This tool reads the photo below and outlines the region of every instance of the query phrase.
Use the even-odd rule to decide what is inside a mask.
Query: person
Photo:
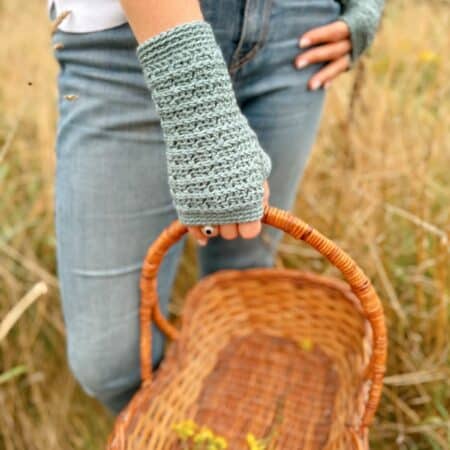
[[[260,228],[264,202],[281,208],[290,210],[319,125],[326,89],[337,76],[350,68],[372,42],[382,14],[383,0],[183,0],[145,0],[49,0],[50,17],[58,22],[52,38],[58,65],[58,121],[56,141],[55,218],[57,245],[57,267],[67,339],[68,365],[86,393],[99,399],[114,415],[121,411],[140,385],[139,348],[139,275],[147,248],[165,227],[178,217],[197,241],[200,277],[225,268],[271,267],[280,233],[274,229],[263,230],[269,239],[263,239]],[[158,292],[163,314],[168,315],[170,294],[185,238],[167,252],[158,277]],[[152,365],[155,370],[163,360],[165,336],[152,324]]]

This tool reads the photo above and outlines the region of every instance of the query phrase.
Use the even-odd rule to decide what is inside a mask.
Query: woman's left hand
[[[352,46],[350,36],[350,29],[344,21],[338,20],[330,24],[312,29],[299,38],[299,47],[305,49],[314,46],[314,47],[298,55],[295,60],[295,65],[297,69],[301,69],[310,64],[322,62],[329,62],[310,79],[308,84],[310,89],[315,90],[321,87],[328,88],[332,81],[340,74],[346,71],[350,67]]]

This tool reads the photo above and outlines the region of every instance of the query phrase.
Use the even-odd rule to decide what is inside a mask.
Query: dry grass
[[[299,192],[297,213],[347,249],[372,277],[384,301],[390,332],[389,370],[380,411],[372,433],[373,449],[450,449],[449,322],[449,274],[450,188],[449,184],[450,150],[449,122],[450,118],[450,42],[448,35],[450,16],[448,1],[391,0],[382,30],[363,70],[344,76],[331,90],[318,143]],[[100,405],[83,394],[67,369],[64,347],[64,329],[58,300],[53,219],[53,193],[55,101],[55,65],[49,38],[49,27],[42,2],[28,2],[26,7],[12,0],[0,2],[0,24],[3,31],[0,72],[0,323],[3,322],[0,344],[0,449],[13,450],[100,449],[112,422]],[[286,239],[279,254],[285,264],[331,273],[335,272],[307,248]],[[193,281],[192,265],[183,265],[172,309],[176,312],[180,310],[182,294]]]

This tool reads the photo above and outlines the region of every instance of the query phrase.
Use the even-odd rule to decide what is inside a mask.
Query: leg
[[[64,44],[56,54],[61,70],[59,75],[60,109],[56,149],[57,155],[55,196],[58,272],[67,337],[68,360],[74,374],[86,392],[96,397],[115,414],[122,409],[140,385],[139,351],[139,280],[141,265],[148,247],[165,226],[176,218],[167,183],[165,148],[157,114],[143,79],[135,54],[136,43],[128,24],[113,29],[92,33],[71,34],[57,31],[52,41]],[[166,257],[159,275],[159,292],[162,310],[167,316],[169,296],[182,244],[178,243]],[[153,324],[153,367],[162,360],[164,337]]]
[[[262,146],[271,157],[273,166],[269,181],[271,194],[270,205],[289,210],[293,206],[297,189],[315,139],[322,111],[324,96],[324,90],[308,91],[307,83],[312,74],[321,67],[316,64],[299,71],[293,67],[293,61],[298,52],[298,37],[310,28],[328,23],[336,19],[340,11],[338,2],[334,0],[322,0],[315,2],[290,2],[283,0],[272,0],[270,13],[257,16],[247,15],[248,24],[245,28],[248,34],[241,36],[242,48],[251,49],[255,41],[255,33],[262,47],[248,59],[249,53],[238,55],[233,78],[238,101],[250,124],[257,134]],[[263,227],[263,233],[268,239],[261,237],[251,240],[237,239],[231,242],[215,237],[203,248],[198,248],[202,275],[226,268],[264,267],[272,266],[274,253],[282,233],[270,227]],[[258,11],[265,11],[262,5]]]

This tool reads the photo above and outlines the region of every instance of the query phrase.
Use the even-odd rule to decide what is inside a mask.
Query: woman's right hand
[[[261,231],[262,225],[261,220],[242,223],[218,225],[214,226],[214,232],[210,236],[206,236],[203,234],[201,226],[189,226],[188,229],[189,233],[194,237],[199,245],[206,246],[209,238],[220,236],[225,239],[230,240],[240,237],[247,239],[251,239],[257,237]],[[269,201],[270,191],[267,179],[263,184],[264,190],[263,205],[267,206]]]
[[[238,237],[252,238],[260,234],[264,205],[264,183],[271,171],[271,161],[269,155],[262,149],[257,136],[239,107],[225,60],[210,24],[204,21],[193,21],[176,26],[151,38],[139,45],[137,52],[145,78],[160,116],[162,129],[166,145],[168,184],[179,221],[187,226],[202,245],[207,244],[207,236],[200,234],[203,225],[219,226],[215,234],[227,239]]]

